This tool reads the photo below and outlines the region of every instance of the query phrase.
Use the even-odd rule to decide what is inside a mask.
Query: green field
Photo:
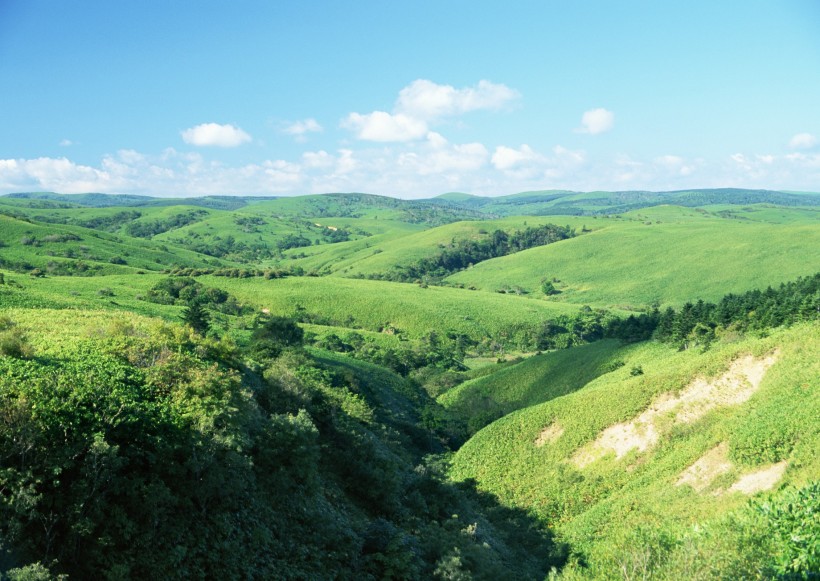
[[[562,292],[550,301],[624,308],[640,308],[655,304],[678,304],[694,299],[714,300],[726,293],[773,285],[820,270],[820,228],[808,219],[794,223],[778,224],[739,221],[672,207],[662,207],[625,215],[623,219],[597,219],[595,226],[606,224],[588,234],[554,244],[487,261],[448,277],[449,282],[491,291],[514,283],[536,294],[543,279],[559,279],[555,286]]]
[[[261,279],[227,279],[219,277],[200,277],[203,283],[227,290],[243,302],[270,309],[272,313],[290,316],[295,314],[299,305],[308,312],[319,314],[350,327],[376,331],[389,325],[410,338],[417,338],[433,330],[464,333],[476,339],[494,336],[522,324],[534,325],[560,314],[573,314],[579,309],[575,305],[557,304],[514,296],[491,294],[441,287],[424,288],[411,284],[329,277],[292,277],[269,281]]]

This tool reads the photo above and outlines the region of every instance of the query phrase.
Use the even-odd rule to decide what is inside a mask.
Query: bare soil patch
[[[558,424],[553,422],[542,430],[534,442],[535,446],[540,447],[548,443],[554,443],[564,432],[563,427]]]
[[[771,489],[782,477],[788,464],[787,460],[773,464],[756,471],[743,475],[729,488],[728,492],[740,492],[749,495],[762,491]]]
[[[672,423],[692,423],[717,407],[742,404],[750,398],[758,388],[767,370],[777,360],[778,352],[765,357],[757,358],[750,355],[739,358],[732,363],[727,371],[719,377],[710,380],[698,378],[678,394],[664,394],[655,399],[646,410],[630,422],[616,424],[605,429],[593,443],[583,447],[573,457],[574,464],[582,468],[611,452],[619,459],[633,449],[643,452],[656,444],[660,436],[657,419],[672,415]]]
[[[732,469],[733,465],[728,458],[728,445],[724,442],[707,452],[694,463],[682,472],[675,486],[689,485],[698,492],[702,492],[718,476],[727,472]]]

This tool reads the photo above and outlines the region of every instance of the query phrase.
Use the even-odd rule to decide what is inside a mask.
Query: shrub
[[[0,333],[0,355],[20,359],[27,359],[32,357],[34,353],[32,346],[28,343],[28,338],[22,330],[11,322],[11,326]]]

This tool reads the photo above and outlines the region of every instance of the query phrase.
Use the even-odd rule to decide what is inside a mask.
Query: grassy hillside
[[[44,272],[73,273],[82,275],[133,272],[137,270],[161,270],[172,266],[199,267],[224,263],[181,248],[75,226],[37,223],[0,215],[0,266],[28,272],[36,267]]]
[[[540,578],[565,559],[547,531],[525,513],[500,506],[490,497],[446,481],[435,461],[424,458],[442,447],[436,431],[422,424],[419,416],[430,402],[419,386],[377,367],[335,354],[292,346],[284,355],[241,362],[249,354],[229,341],[201,337],[188,328],[130,314],[114,316],[107,310],[0,309],[0,407],[3,495],[0,499],[0,569],[4,578],[107,577],[216,578],[245,577],[321,579],[330,575],[354,579],[390,578],[397,570],[413,578],[433,578],[445,565],[463,574],[496,579],[505,574],[524,579]],[[43,519],[59,525],[43,530]],[[481,537],[462,532],[479,529]]]
[[[341,323],[348,327],[359,327],[371,331],[391,327],[397,332],[411,338],[417,338],[434,330],[441,332],[452,330],[479,340],[512,331],[521,326],[534,326],[559,314],[572,314],[578,311],[577,306],[530,300],[522,297],[484,293],[440,287],[421,288],[417,285],[330,277],[294,277],[273,280],[255,279],[229,279],[208,276],[199,278],[204,284],[225,289],[243,302],[270,309],[271,313],[292,316],[300,306],[307,312],[325,317],[328,321]]]
[[[757,481],[764,490],[767,469],[771,486],[804,485],[820,472],[820,425],[820,400],[815,396],[820,367],[815,355],[820,349],[820,328],[816,324],[775,331],[767,338],[752,338],[726,344],[705,353],[692,351],[676,352],[658,344],[644,344],[629,350],[629,365],[603,375],[571,393],[508,415],[479,432],[455,454],[452,471],[454,478],[476,478],[480,488],[496,494],[505,503],[532,511],[558,529],[590,566],[579,570],[583,577],[610,578],[619,574],[620,567],[636,557],[629,551],[647,551],[647,566],[690,567],[690,575],[697,563],[678,562],[693,525],[707,526],[719,517],[742,507],[749,495],[735,490],[757,490],[749,484]],[[731,398],[743,387],[751,397],[744,403]],[[631,375],[631,366],[640,366],[644,374]],[[507,383],[514,395],[516,388],[512,380]],[[750,385],[760,387],[750,395]]]
[[[471,432],[476,431],[492,421],[513,411],[551,400],[581,388],[599,376],[613,371],[626,364],[633,347],[623,347],[616,340],[603,340],[571,349],[560,350],[534,356],[514,365],[505,367],[492,374],[465,382],[440,396],[438,402],[459,417],[466,418]]]
[[[379,237],[375,236],[362,241],[343,243],[329,247],[306,249],[308,257],[291,263],[309,269],[314,269],[346,277],[385,274],[399,267],[406,266],[440,252],[444,246],[459,240],[474,239],[497,230],[512,232],[544,224],[555,223],[562,226],[569,225],[579,230],[591,220],[562,217],[510,217],[510,218],[475,221],[462,221],[413,232],[408,230],[405,235],[395,231]]]
[[[775,292],[729,297],[725,303],[616,320],[633,312],[759,289],[820,271],[820,204],[817,195],[750,190],[701,190],[677,192],[527,192],[495,199],[452,193],[427,202],[359,194],[266,198],[170,200],[130,196],[36,194],[0,197],[0,413],[0,460],[0,489],[17,491],[0,497],[0,569],[41,559],[55,571],[150,577],[154,549],[164,571],[174,571],[173,556],[162,545],[184,546],[197,565],[179,575],[223,577],[225,569],[263,576],[379,578],[544,578],[551,563],[564,580],[626,578],[692,579],[777,577],[788,572],[790,554],[808,555],[818,533],[820,418],[820,324],[804,322],[816,315],[816,277]],[[496,228],[511,233],[546,224],[570,225],[578,236],[495,258],[458,241],[489,241]],[[45,509],[61,511],[59,563],[43,557]],[[103,508],[86,519],[89,489]],[[409,266],[408,284],[384,280]],[[675,343],[620,343],[650,337]],[[146,412],[119,416],[122,404]],[[492,242],[508,253],[525,246]],[[116,544],[116,567],[106,557]],[[772,326],[802,320],[789,330]]]
[[[738,292],[752,288],[762,288],[817,271],[820,267],[820,229],[806,217],[801,221],[779,224],[734,220],[699,211],[670,207],[659,207],[625,215],[623,219],[601,218],[594,221],[593,232],[557,244],[531,249],[512,255],[487,261],[448,277],[449,282],[491,291],[514,283],[536,294],[543,279],[559,279],[555,286],[561,293],[552,297],[551,301],[629,308],[642,307],[652,304],[675,304],[698,298],[713,300],[728,292]]]

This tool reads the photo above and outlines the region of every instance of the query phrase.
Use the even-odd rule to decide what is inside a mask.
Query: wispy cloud
[[[809,133],[798,133],[791,138],[789,142],[789,147],[792,149],[810,149],[814,147],[818,144],[818,139],[813,135]]]
[[[298,139],[303,138],[309,133],[318,133],[323,131],[323,127],[313,118],[306,119],[287,124],[282,129],[283,133],[294,136]]]
[[[583,113],[581,121],[581,126],[575,132],[589,134],[593,135],[603,133],[611,130],[614,125],[614,113],[603,108],[596,108]]]
[[[705,187],[741,187],[804,190],[815,190],[820,180],[820,152],[799,150],[785,155],[739,152],[714,161],[668,154],[649,157],[613,156],[593,156],[558,145],[543,151],[525,144],[513,147],[500,144],[490,151],[482,142],[452,143],[431,130],[422,140],[352,149],[306,151],[292,159],[273,159],[233,165],[209,159],[197,151],[184,152],[170,148],[156,155],[126,149],[102,158],[98,164],[81,164],[67,158],[0,159],[0,192],[49,191],[76,193],[95,191],[176,196],[275,194],[280,195],[345,191],[360,191],[411,198],[427,197],[455,189],[481,195],[495,195],[535,189],[608,190],[650,189],[663,190]]]
[[[229,124],[205,123],[185,130],[181,132],[182,140],[189,144],[197,146],[236,147],[252,140],[251,136],[241,129]]]

